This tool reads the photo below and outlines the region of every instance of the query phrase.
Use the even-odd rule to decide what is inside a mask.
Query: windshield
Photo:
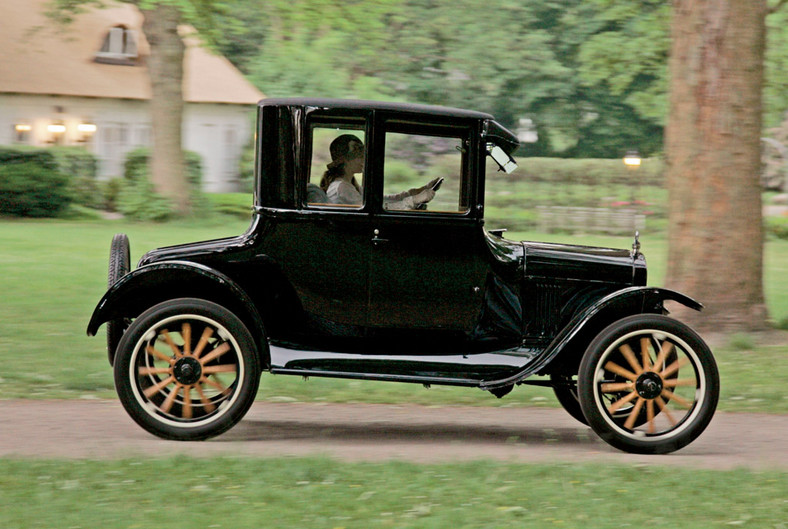
[[[499,146],[493,143],[487,143],[487,149],[488,155],[497,163],[500,169],[508,174],[512,173],[517,167],[517,162]]]
[[[487,143],[486,149],[489,156],[496,162],[500,169],[508,174],[514,171],[518,167],[512,155],[519,145],[516,135],[495,121],[490,120],[485,123],[484,133]]]

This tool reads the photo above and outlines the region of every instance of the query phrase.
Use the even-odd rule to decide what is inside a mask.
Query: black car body
[[[253,222],[247,232],[237,237],[156,249],[145,254],[134,271],[128,268],[128,240],[117,236],[111,252],[110,288],[97,306],[87,330],[92,336],[104,322],[109,322],[109,359],[114,364],[119,393],[129,413],[144,427],[162,437],[195,439],[217,435],[239,421],[252,401],[247,395],[262,371],[283,374],[355,378],[477,387],[501,396],[536,375],[548,375],[561,403],[577,419],[588,423],[611,444],[630,451],[667,452],[687,444],[705,428],[717,402],[718,380],[711,352],[690,328],[664,316],[666,299],[700,310],[700,304],[678,292],[646,286],[646,262],[636,237],[632,250],[512,241],[484,225],[485,176],[488,170],[511,170],[518,139],[487,114],[465,110],[393,103],[314,99],[267,99],[259,103]],[[316,190],[327,161],[326,141],[341,134],[355,135],[365,148],[359,204],[337,204]],[[386,201],[396,186],[437,174],[438,188],[429,204],[403,209]],[[202,347],[215,351],[235,327],[243,335],[208,362],[190,357],[199,346],[195,330],[213,325],[217,332]],[[212,370],[231,371],[235,368],[233,383],[212,385]],[[695,395],[679,396],[677,388],[694,385]],[[682,420],[664,410],[681,403]],[[677,375],[691,366],[693,383]],[[671,417],[665,426],[658,425],[657,416]],[[237,363],[222,363],[229,353]]]

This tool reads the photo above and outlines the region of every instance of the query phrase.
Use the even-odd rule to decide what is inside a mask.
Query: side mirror
[[[513,172],[517,167],[515,160],[500,147],[491,143],[487,143],[487,152],[499,166],[501,170],[509,174]]]

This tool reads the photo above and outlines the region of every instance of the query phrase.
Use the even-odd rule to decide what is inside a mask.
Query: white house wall
[[[151,146],[152,136],[147,101],[51,96],[0,94],[0,144],[7,145],[23,144],[36,146],[65,145],[82,145],[97,156],[99,163],[99,177],[105,179],[122,176],[126,154],[137,146]],[[183,122],[183,147],[199,153],[203,160],[203,189],[209,192],[229,192],[238,190],[238,161],[243,148],[249,140],[253,127],[251,106],[202,103],[186,104]],[[54,133],[47,129],[52,124],[64,125],[65,133]],[[95,132],[80,132],[79,124],[95,124]],[[17,132],[16,125],[29,125],[31,131]]]
[[[229,192],[239,190],[238,170],[240,157],[243,149],[250,140],[254,125],[254,112],[248,107],[233,105],[204,103],[206,104],[186,104],[183,119],[183,144],[186,149],[201,153],[203,165],[203,190],[210,192]]]

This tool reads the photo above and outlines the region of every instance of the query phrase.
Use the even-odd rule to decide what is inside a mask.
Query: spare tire
[[[114,236],[111,243],[109,259],[108,278],[108,287],[111,288],[117,281],[130,272],[130,247],[129,240],[126,234],[120,233]],[[130,322],[126,319],[116,319],[107,322],[107,348],[109,363],[113,365],[116,348],[121,338]]]

